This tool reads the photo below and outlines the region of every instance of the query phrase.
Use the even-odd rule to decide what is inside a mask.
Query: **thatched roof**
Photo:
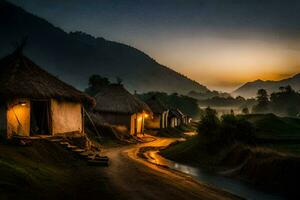
[[[53,98],[53,99],[84,103],[85,104],[93,105],[95,103],[93,98],[80,91],[58,79],[58,78],[50,74],[41,68],[28,58],[23,55],[21,51],[18,50],[13,53],[5,57],[0,60],[0,98],[3,100],[9,100],[15,98],[23,98],[46,99]]]
[[[157,114],[161,114],[168,110],[168,109],[155,95],[153,96],[147,100],[145,101],[148,106],[149,106],[153,113]]]
[[[97,93],[95,97],[96,101],[96,105],[95,110],[101,112],[119,113],[130,114],[137,113],[146,112],[151,114],[152,112],[150,108],[149,108],[147,104],[140,100],[135,96],[131,94],[120,84],[111,84],[107,86],[103,86],[99,92]]]
[[[185,115],[178,109],[171,109],[169,112],[169,116],[175,116],[177,118],[183,118]]]

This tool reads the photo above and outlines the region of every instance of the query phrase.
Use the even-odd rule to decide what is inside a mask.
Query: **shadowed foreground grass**
[[[102,196],[105,199],[113,197],[106,185],[107,178],[103,177],[99,168],[95,167],[87,166],[85,162],[80,160],[57,144],[54,144],[48,141],[41,140],[39,141],[34,141],[32,146],[24,147],[0,144],[0,199],[81,199],[89,196],[90,198]]]

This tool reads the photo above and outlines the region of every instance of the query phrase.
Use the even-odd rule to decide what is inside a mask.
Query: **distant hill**
[[[185,94],[192,90],[199,92],[208,92],[206,87],[169,68],[158,63],[153,59],[138,49],[119,43],[106,40],[103,38],[97,38],[82,32],[67,33],[61,29],[38,17],[27,12],[21,8],[2,0],[0,0],[0,57],[12,52],[14,48],[12,44],[20,41],[23,36],[29,36],[28,44],[25,49],[25,54],[31,58],[38,64],[61,79],[71,84],[80,89],[87,87],[88,81],[88,77],[93,74],[98,74],[108,77],[114,82],[117,76],[122,78],[126,87],[132,91],[136,90],[139,92],[156,91],[175,92]]]
[[[213,91],[203,92],[205,93],[201,92],[191,91],[186,95],[189,96],[198,100],[203,100],[210,99],[214,97],[221,97],[225,98],[230,97],[230,94],[225,92]]]
[[[267,90],[270,93],[274,92],[279,90],[279,87],[284,86],[290,85],[291,87],[297,91],[300,90],[300,74],[298,74],[294,76],[293,77],[277,81],[272,81],[268,80],[266,81],[258,80],[251,82],[249,82],[245,84],[233,92],[232,95],[236,96],[239,95],[245,97],[252,97],[256,96],[257,90],[262,88]]]

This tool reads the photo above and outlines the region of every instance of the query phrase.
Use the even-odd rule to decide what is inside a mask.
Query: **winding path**
[[[239,199],[239,198],[226,192],[205,185],[198,182],[192,178],[178,172],[152,164],[141,158],[137,155],[141,147],[161,147],[166,146],[175,141],[177,139],[167,138],[154,138],[154,141],[141,144],[115,148],[106,149],[104,153],[109,156],[112,161],[110,166],[103,171],[109,179],[108,182],[109,187],[113,187],[114,191],[117,193],[118,199],[143,200],[176,200],[176,199],[180,200],[207,199],[211,200],[226,199]]]

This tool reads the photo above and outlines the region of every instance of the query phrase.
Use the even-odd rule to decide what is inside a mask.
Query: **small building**
[[[8,139],[15,135],[20,136],[51,135],[65,135],[84,134],[83,104],[90,105],[95,104],[94,100],[90,97],[58,79],[41,68],[27,57],[23,55],[21,49],[17,49],[16,51],[0,60],[0,135]]]
[[[152,129],[156,129],[167,128],[168,124],[168,114],[169,110],[168,109],[156,96],[153,96],[144,102],[149,106],[153,113],[153,116],[148,118],[145,123],[146,128]]]
[[[169,113],[168,114],[168,126],[171,127],[175,127],[179,126],[184,123],[184,114],[178,109],[170,109]]]
[[[94,111],[99,113],[107,123],[114,125],[119,125],[127,127],[130,134],[135,135],[139,133],[143,133],[144,129],[144,124],[145,118],[149,117],[152,113],[151,109],[149,108],[147,104],[140,100],[138,98],[127,91],[122,84],[110,84],[110,85],[102,87],[95,97],[96,101],[96,106]]]

